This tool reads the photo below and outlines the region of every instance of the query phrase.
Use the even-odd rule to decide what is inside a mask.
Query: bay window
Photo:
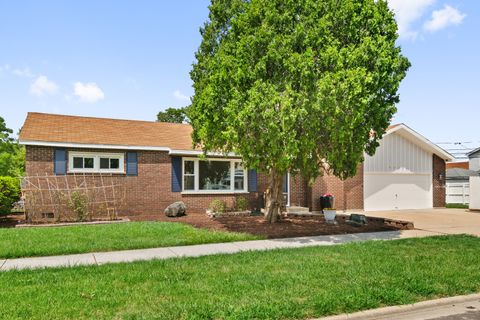
[[[247,192],[246,185],[246,181],[247,173],[240,160],[222,160],[218,159],[203,160],[192,158],[183,158],[183,192],[215,193]]]

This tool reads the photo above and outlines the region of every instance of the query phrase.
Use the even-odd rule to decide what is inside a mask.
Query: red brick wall
[[[332,175],[325,175],[317,178],[311,187],[312,191],[311,203],[309,207],[310,207],[312,211],[320,211],[320,197],[325,194],[332,194],[334,197],[334,205],[336,209],[343,210],[344,208],[344,182],[340,179]]]
[[[433,207],[445,207],[446,195],[445,183],[446,167],[445,161],[436,155],[433,155],[433,173]]]
[[[126,215],[159,214],[163,214],[164,209],[173,202],[178,201],[185,201],[187,208],[190,212],[205,212],[205,210],[213,199],[221,199],[227,202],[227,206],[233,206],[236,196],[243,196],[247,198],[252,208],[259,208],[261,203],[261,197],[267,181],[265,176],[261,174],[258,175],[258,188],[259,192],[244,194],[206,195],[190,195],[179,192],[171,192],[171,159],[167,152],[155,151],[138,151],[138,176],[127,176],[123,174],[117,174],[112,178],[116,183],[123,184],[127,191],[125,195],[125,205],[121,213]],[[48,147],[27,146],[26,151],[26,172],[27,176],[37,176],[54,175],[53,166],[54,148]],[[95,182],[91,178],[87,178],[88,184],[99,183],[99,181]],[[105,151],[96,149],[81,149],[84,151]],[[67,175],[67,179],[71,179],[73,184],[74,175]],[[59,181],[65,180],[65,176],[57,176]],[[108,152],[125,152],[125,150],[116,150]],[[78,149],[70,149],[77,151]]]
[[[337,177],[332,175],[326,175],[318,177],[311,187],[311,197],[309,200],[309,206],[312,211],[320,211],[320,197],[325,194],[332,194],[335,198],[334,207],[339,210],[356,209],[363,210],[363,164],[360,164],[357,170],[357,174],[353,177],[343,181]]]
[[[258,172],[257,181],[257,192],[245,194],[208,195],[192,194],[183,194],[179,192],[171,192],[171,159],[167,152],[155,151],[138,151],[138,176],[127,176],[123,174],[116,174],[109,180],[124,185],[126,190],[124,205],[121,213],[126,215],[163,214],[163,210],[171,203],[177,201],[184,201],[191,212],[204,212],[213,199],[223,199],[231,208],[237,196],[245,196],[249,201],[251,208],[261,208],[263,203],[263,193],[266,189],[268,184],[268,175]],[[360,165],[356,177],[343,181],[334,176],[326,175],[317,179],[311,187],[300,175],[290,177],[290,205],[295,206],[306,206],[316,211],[320,210],[319,197],[327,192],[335,195],[335,205],[338,210],[351,209],[363,209],[363,165]],[[54,175],[53,169],[54,147],[26,146],[26,172],[28,176],[37,176]],[[77,151],[105,151],[97,149],[71,149]],[[89,184],[100,183],[92,178],[86,178]],[[67,175],[67,179],[74,179],[73,175]],[[127,152],[124,150],[117,150],[113,152]],[[64,179],[66,176],[56,176]]]
[[[352,209],[363,210],[364,206],[364,168],[363,163],[358,166],[356,176],[355,176],[344,181],[344,193],[345,191],[344,200],[345,201],[344,208],[347,209]]]
[[[53,148],[49,147],[27,146],[26,149],[26,162],[25,167],[27,176],[40,175],[49,175],[53,174],[54,167],[53,162]]]

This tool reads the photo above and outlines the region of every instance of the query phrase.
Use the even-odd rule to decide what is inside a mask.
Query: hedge
[[[5,176],[0,176],[0,214],[9,214],[13,204],[20,199],[20,189],[19,180],[16,178]]]

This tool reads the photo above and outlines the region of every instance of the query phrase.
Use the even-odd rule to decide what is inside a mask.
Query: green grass
[[[316,247],[223,255],[85,267],[0,272],[0,318],[45,319],[302,319],[362,310],[390,305],[405,304],[440,297],[471,293],[480,291],[480,238],[465,236],[442,236],[436,237],[390,241],[376,241],[328,247]]]
[[[260,237],[242,233],[221,232],[195,228],[185,224],[169,222],[132,222],[130,223],[121,223],[97,225],[81,225],[62,227],[12,228],[0,228],[0,258],[9,258],[56,255],[131,249],[187,245],[260,239]]]
[[[447,203],[446,206],[446,208],[450,208],[463,209],[468,209],[469,207],[469,205],[467,204],[457,204]]]

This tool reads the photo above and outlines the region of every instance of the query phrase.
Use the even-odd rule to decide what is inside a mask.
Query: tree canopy
[[[157,115],[157,121],[160,122],[179,123],[183,123],[188,122],[186,111],[188,107],[178,108],[173,108],[169,107],[164,111],[160,111]]]
[[[18,177],[24,175],[25,152],[25,148],[19,145],[16,140],[11,136],[14,130],[7,128],[4,118],[0,117],[0,176],[5,176]]]
[[[194,128],[193,139],[206,151],[234,152],[240,155],[246,166],[270,173],[273,178],[269,188],[282,188],[278,177],[288,171],[301,174],[311,181],[326,171],[342,178],[353,176],[359,163],[363,160],[364,153],[373,154],[396,111],[395,104],[399,101],[398,88],[410,65],[395,42],[398,36],[394,16],[384,0],[212,0],[208,20],[201,30],[202,39],[191,74],[195,92],[188,115]]]

